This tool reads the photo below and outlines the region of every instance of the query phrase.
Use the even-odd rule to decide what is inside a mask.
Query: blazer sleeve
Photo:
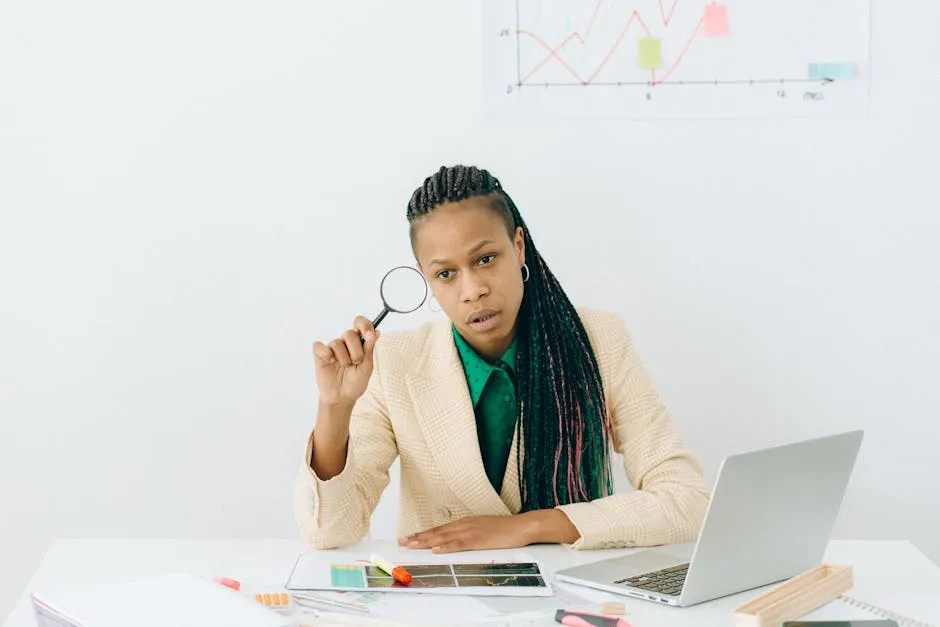
[[[622,456],[624,469],[634,491],[610,496],[587,502],[559,506],[577,528],[581,536],[570,548],[577,549],[613,548],[662,545],[693,540],[698,534],[711,496],[699,463],[686,448],[669,412],[664,406],[638,356],[622,319],[615,314],[605,314],[593,341],[599,364],[607,365],[602,373],[611,424],[614,450]]]
[[[341,473],[324,482],[312,469],[312,447],[315,429],[308,438],[304,459],[295,482],[293,500],[294,515],[307,545],[315,549],[337,548],[356,543],[364,537],[369,529],[371,516],[383,491],[389,483],[389,468],[399,453],[384,399],[380,361],[380,350],[376,347],[374,368],[367,390],[355,405],[351,418],[346,463]]]

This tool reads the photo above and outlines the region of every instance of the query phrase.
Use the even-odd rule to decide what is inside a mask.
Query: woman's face
[[[519,227],[510,238],[504,218],[484,198],[474,197],[462,201],[442,204],[429,214],[414,223],[414,250],[419,265],[442,309],[455,325],[463,337],[484,357],[493,360],[500,358],[515,337],[516,322],[524,291],[521,268],[525,261],[523,233]]]

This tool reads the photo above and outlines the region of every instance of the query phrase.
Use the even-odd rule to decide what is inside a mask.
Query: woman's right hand
[[[329,343],[315,342],[313,349],[317,383],[319,391],[319,401],[321,405],[351,408],[365,392],[373,370],[373,352],[379,333],[368,319],[359,315],[354,321],[353,327]]]

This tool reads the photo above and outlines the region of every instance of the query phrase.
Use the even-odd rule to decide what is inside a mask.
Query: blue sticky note
[[[809,63],[808,68],[808,78],[813,79],[850,79],[857,76],[857,67],[855,63],[847,62],[824,62],[820,63]]]
[[[364,569],[360,566],[352,565],[335,564],[331,566],[331,584],[333,587],[350,588],[363,588],[367,587]]]

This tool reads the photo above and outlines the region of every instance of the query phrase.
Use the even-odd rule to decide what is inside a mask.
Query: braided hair
[[[559,505],[596,499],[612,493],[609,447],[610,427],[599,369],[585,329],[573,305],[539,253],[517,208],[498,180],[485,170],[470,166],[442,167],[413,192],[406,213],[414,246],[415,223],[445,202],[456,202],[473,197],[483,197],[502,216],[512,237],[518,227],[523,228],[526,264],[530,270],[520,309],[517,330],[518,346],[516,362],[519,417],[517,422],[519,483],[523,511],[546,509]]]

